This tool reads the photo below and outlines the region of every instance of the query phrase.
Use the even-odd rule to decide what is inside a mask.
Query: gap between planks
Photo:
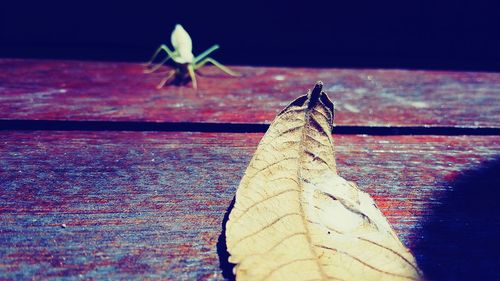
[[[5,120],[0,120],[0,130],[31,130],[54,131],[130,131],[191,132],[243,133],[265,133],[270,125],[267,124],[229,123],[208,123],[186,122],[153,122],[131,121],[79,121],[39,120],[18,120],[9,119]],[[439,126],[347,126],[335,126],[333,132],[335,134],[356,135],[360,134],[369,135],[380,135],[384,136],[397,135],[444,135],[448,136],[465,135],[500,135],[500,128],[484,127],[461,127]]]

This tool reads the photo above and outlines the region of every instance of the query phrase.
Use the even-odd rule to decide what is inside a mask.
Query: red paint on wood
[[[488,73],[429,71],[322,69],[254,67],[234,67],[244,76],[236,78],[222,74],[216,69],[209,67],[201,69],[207,75],[199,77],[199,91],[194,91],[189,85],[185,87],[169,86],[157,91],[155,87],[165,74],[144,74],[142,65],[134,63],[109,63],[97,62],[51,61],[1,59],[0,64],[0,119],[140,121],[258,123],[269,123],[280,110],[292,100],[301,95],[318,80],[323,80],[326,91],[335,102],[337,114],[336,123],[340,125],[387,126],[448,126],[499,127],[500,105],[500,74]]]

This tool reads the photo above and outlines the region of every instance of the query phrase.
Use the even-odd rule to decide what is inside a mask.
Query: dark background
[[[227,1],[179,1],[2,1],[0,11],[0,57],[72,59],[126,61],[146,61],[160,43],[170,43],[170,33],[176,23],[181,23],[192,36],[195,55],[217,42],[222,47],[212,56],[225,64],[281,66],[340,67],[372,67],[500,71],[500,10],[490,1],[336,1],[282,1]]]

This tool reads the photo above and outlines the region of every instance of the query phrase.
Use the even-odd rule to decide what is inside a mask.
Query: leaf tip
[[[323,82],[321,81],[317,81],[314,88],[313,89],[310,93],[309,96],[309,103],[308,107],[310,108],[314,107],[317,103],[320,97],[320,95],[322,91],[323,86]]]
[[[315,85],[315,89],[318,88],[318,91],[321,92],[323,86],[323,82],[321,81],[317,81]]]

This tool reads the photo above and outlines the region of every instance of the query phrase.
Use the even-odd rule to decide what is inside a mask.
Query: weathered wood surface
[[[63,277],[93,279],[135,279],[160,278],[180,280],[222,280],[216,244],[222,229],[222,221],[240,179],[262,134],[134,132],[91,132],[3,131],[0,135],[0,274],[1,280]],[[494,159],[500,151],[500,136],[343,136],[335,135],[339,172],[347,179],[356,181],[360,187],[372,195],[403,241],[415,252],[421,263],[433,261],[434,248],[458,245],[441,245],[452,238],[428,240],[428,229],[457,221],[457,216],[439,216],[437,222],[433,212],[441,207],[458,208],[441,200],[456,192],[455,179],[468,169],[480,167],[485,161]],[[478,203],[466,197],[457,214],[462,215]],[[483,227],[479,234],[483,240],[490,234],[497,236],[499,230]],[[475,249],[478,257],[489,257],[492,245]],[[491,198],[499,195],[497,178],[486,194]],[[498,217],[493,211],[487,223],[500,225]],[[477,195],[479,184],[467,188]],[[484,217],[477,217],[479,223],[484,223]],[[456,256],[451,256],[446,261],[456,260]],[[444,270],[449,271],[447,264],[442,264]],[[482,197],[481,205],[489,201]]]
[[[210,66],[201,70],[207,75],[199,78],[199,91],[186,87],[167,87],[157,91],[155,87],[163,77],[162,73],[144,74],[142,65],[135,63],[112,63],[1,59],[0,64],[0,119],[135,121],[176,122],[269,123],[287,103],[302,94],[318,80],[325,82],[326,91],[335,102],[338,115],[335,122],[339,125],[383,126],[439,126],[500,127],[500,73],[487,73],[424,71],[321,69],[252,67],[235,67],[244,77],[230,78]]]

